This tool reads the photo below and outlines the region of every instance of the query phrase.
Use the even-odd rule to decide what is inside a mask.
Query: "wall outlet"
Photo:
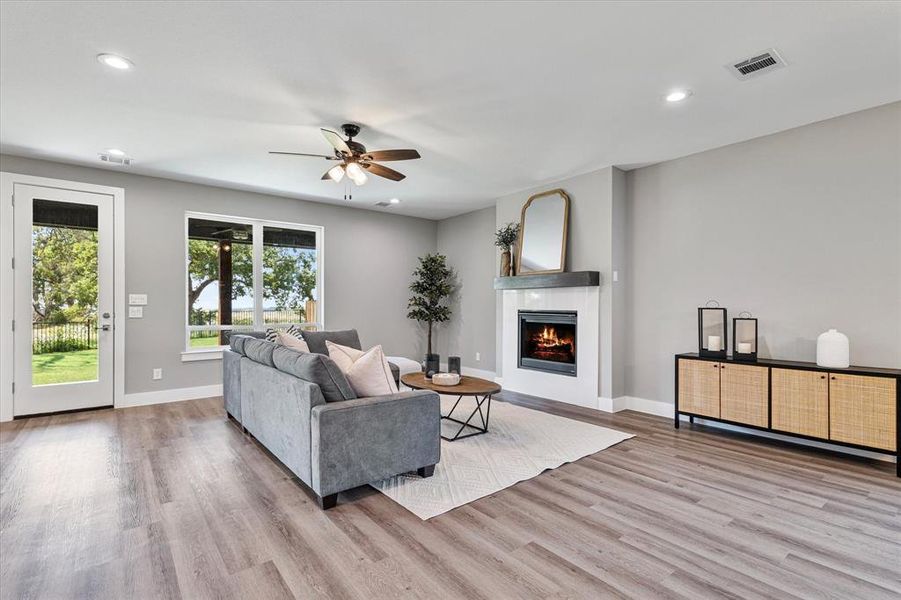
[[[618,282],[619,278],[618,270],[614,270],[612,275],[613,277],[613,282]]]
[[[129,305],[147,305],[147,294],[129,294]]]
[[[154,380],[158,380],[162,379],[162,369],[160,368],[154,368],[152,371],[152,379]]]
[[[478,363],[480,360],[480,352],[476,352],[475,357],[475,359]]]
[[[129,306],[129,312],[128,314],[129,318],[143,318],[143,306]]]

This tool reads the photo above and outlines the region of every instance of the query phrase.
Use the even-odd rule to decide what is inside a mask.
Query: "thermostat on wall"
[[[147,305],[147,294],[129,294],[129,304],[131,305],[140,306]]]

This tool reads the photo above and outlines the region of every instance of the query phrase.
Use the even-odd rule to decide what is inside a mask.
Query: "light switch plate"
[[[143,318],[143,306],[129,306],[129,318]]]
[[[158,380],[162,379],[162,368],[154,368],[152,371],[152,379],[154,380]]]
[[[147,298],[148,300],[147,294],[129,294],[129,305],[138,305],[142,306],[147,304]]]

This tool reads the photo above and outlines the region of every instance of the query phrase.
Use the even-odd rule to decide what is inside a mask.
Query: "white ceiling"
[[[438,219],[489,205],[499,196],[605,166],[654,163],[901,99],[901,2],[721,2],[491,3],[482,1],[443,3],[203,3],[3,2],[0,14],[0,148],[4,152],[103,167],[96,154],[108,147],[124,148],[136,161],[129,171],[370,208],[377,201],[397,196],[404,202],[390,211]],[[318,180],[327,166],[325,160],[269,156],[270,149],[328,153],[319,126],[337,127],[348,120],[365,126],[358,139],[370,148],[419,148],[422,160],[390,164],[409,176],[400,184],[373,177],[345,203],[343,185]],[[722,65],[775,46],[791,66],[745,82],[737,81]],[[115,72],[94,60],[101,51],[122,54],[136,63],[133,72]],[[690,87],[695,94],[681,105],[665,105],[661,96],[676,86]]]

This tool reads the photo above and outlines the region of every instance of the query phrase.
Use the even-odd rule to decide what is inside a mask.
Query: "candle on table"
[[[739,353],[752,353],[752,344],[749,342],[739,342],[737,349]]]
[[[708,337],[708,345],[707,349],[711,351],[717,351],[721,350],[721,337],[719,336],[712,335]]]

